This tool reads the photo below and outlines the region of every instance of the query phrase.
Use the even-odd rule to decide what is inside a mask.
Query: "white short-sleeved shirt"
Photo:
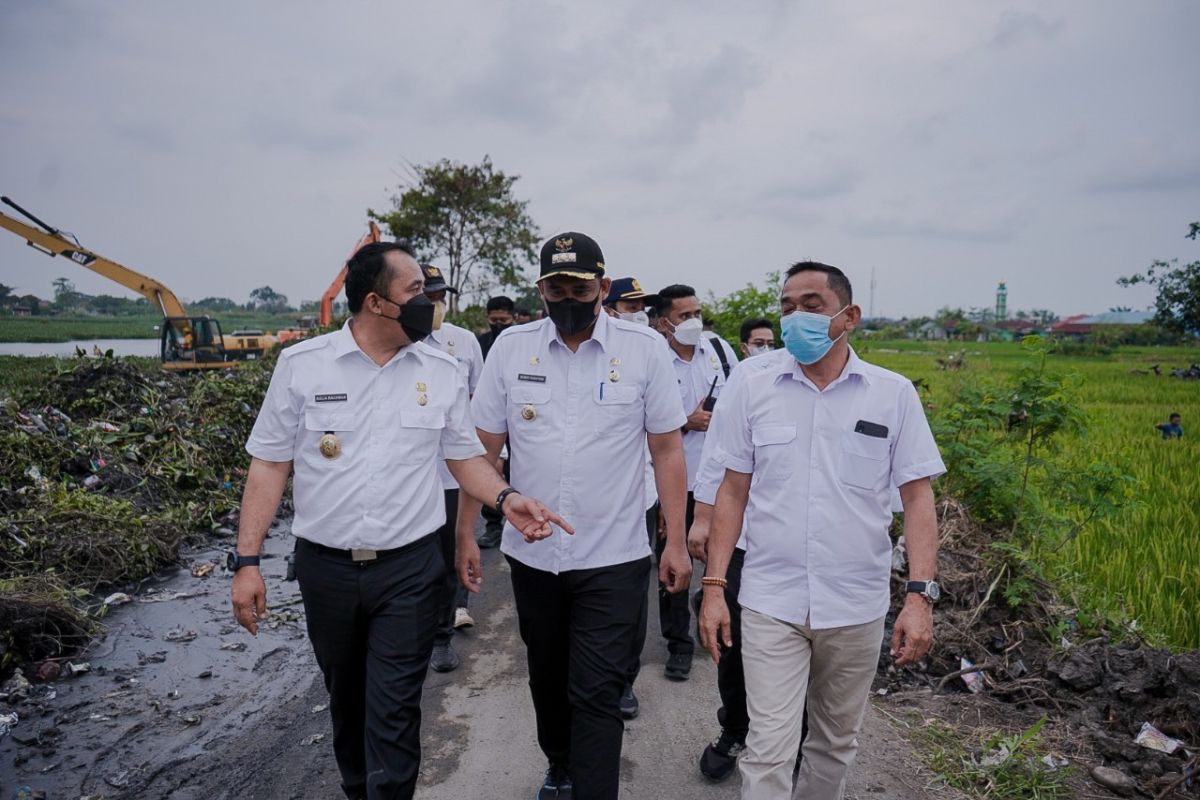
[[[463,328],[448,322],[443,322],[440,328],[432,332],[424,343],[445,353],[455,359],[458,365],[460,374],[466,382],[469,395],[473,395],[482,371],[483,363],[482,351],[476,336]],[[444,459],[438,461],[438,472],[444,489],[453,490],[459,487],[446,465]]]
[[[294,534],[325,546],[346,549],[390,549],[408,544],[437,529],[445,522],[445,507],[436,464],[443,458],[461,460],[484,454],[471,420],[467,387],[454,360],[423,343],[406,346],[381,368],[358,347],[348,323],[342,329],[283,349],[246,448],[253,457],[272,462],[294,462]],[[340,454],[331,460],[320,453],[319,440],[329,432],[340,442]]]
[[[721,344],[706,336],[702,336],[700,342],[695,348],[691,361],[685,361],[672,349],[668,346],[678,385],[678,389],[685,417],[693,413],[702,400],[706,398],[711,390],[714,397],[718,397],[723,392],[726,380],[724,369],[716,349]],[[696,477],[706,436],[704,431],[689,430],[683,432],[683,444],[687,470],[687,483],[689,491],[694,491]],[[731,369],[738,362],[730,361]]]
[[[554,573],[614,565],[650,555],[645,528],[645,461],[646,433],[659,434],[679,429],[685,423],[667,352],[660,335],[645,327],[600,315],[591,336],[573,353],[565,346],[549,318],[505,330],[491,349],[472,403],[472,414],[479,429],[508,436],[512,486],[548,504],[575,528],[574,536],[558,531],[546,540],[528,544],[509,524],[505,528],[501,551],[529,566]]]
[[[747,553],[739,598],[741,605],[781,620],[822,629],[866,623],[883,616],[888,609],[891,544],[888,534],[892,511],[892,488],[916,479],[936,477],[945,471],[915,388],[905,377],[862,361],[852,350],[842,375],[820,392],[785,349],[764,355],[772,367],[751,373],[725,393],[714,414],[716,443],[711,457],[725,468],[753,475],[744,526]],[[885,433],[876,437],[855,430],[861,427]]]

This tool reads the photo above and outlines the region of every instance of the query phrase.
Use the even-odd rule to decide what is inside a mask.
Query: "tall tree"
[[[54,288],[55,304],[61,308],[65,308],[70,305],[75,298],[76,292],[73,282],[64,277],[60,277],[51,282]]]
[[[7,305],[15,301],[16,297],[14,293],[15,287],[10,286],[0,283],[0,306]]]
[[[510,176],[495,168],[487,155],[479,165],[467,165],[444,159],[433,164],[413,167],[413,179],[400,185],[400,191],[390,199],[394,209],[383,213],[368,209],[369,217],[385,224],[395,238],[408,239],[421,260],[433,262],[446,270],[449,284],[460,292],[482,295],[497,286],[518,287],[525,281],[525,266],[534,262],[539,234],[527,210],[528,201],[518,200],[512,189],[519,176]],[[459,295],[450,294],[450,310],[457,313]]]
[[[1177,258],[1169,261],[1155,260],[1144,273],[1118,279],[1117,283],[1125,287],[1145,283],[1155,286],[1158,292],[1156,300],[1154,321],[1161,327],[1173,332],[1200,335],[1200,259],[1179,267]],[[1185,237],[1195,241],[1200,235],[1200,222],[1192,222]]]

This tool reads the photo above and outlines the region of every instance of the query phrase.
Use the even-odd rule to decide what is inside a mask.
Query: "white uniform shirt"
[[[741,605],[782,620],[823,629],[866,623],[885,615],[889,605],[891,487],[942,474],[945,470],[916,391],[907,378],[860,360],[852,350],[842,375],[820,392],[785,349],[762,356],[773,367],[748,374],[717,403],[714,460],[727,468],[752,475],[745,525],[747,553],[739,598]],[[856,432],[859,421],[887,428],[883,438]]]
[[[482,371],[483,361],[482,351],[476,336],[465,329],[451,323],[443,322],[440,328],[432,332],[424,342],[455,359],[458,365],[460,374],[466,383],[469,395],[473,395]],[[446,465],[444,459],[438,459],[438,471],[444,490],[453,490],[459,487]]]
[[[475,423],[482,430],[508,436],[511,482],[518,490],[540,499],[575,527],[574,536],[557,529],[549,539],[527,544],[518,532],[506,523],[501,550],[529,567],[555,573],[625,563],[650,555],[645,526],[645,433],[662,434],[681,428],[685,420],[662,337],[648,328],[600,315],[590,338],[573,353],[565,346],[549,318],[510,328],[499,337],[490,352],[471,405]]]
[[[271,462],[294,462],[294,535],[339,549],[390,549],[410,543],[438,529],[446,521],[443,494],[436,466],[441,457],[464,460],[484,453],[471,421],[466,385],[454,360],[421,342],[403,348],[381,368],[358,347],[348,323],[342,329],[283,349],[246,449],[254,457]],[[319,450],[319,441],[327,431],[337,437],[342,452],[334,459],[325,458]]]
[[[726,381],[724,370],[716,350],[720,345],[708,337],[701,336],[700,343],[695,347],[691,361],[685,361],[672,349],[668,346],[678,385],[678,390],[685,417],[693,413],[711,389],[714,397],[719,397]],[[689,430],[683,432],[683,444],[687,470],[688,491],[693,491],[706,435],[703,431]],[[730,369],[736,365],[737,361],[730,361]]]

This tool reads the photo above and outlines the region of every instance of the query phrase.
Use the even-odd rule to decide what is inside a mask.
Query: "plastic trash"
[[[133,601],[133,597],[127,593],[117,592],[106,597],[103,601],[105,606],[117,606],[129,603]]]
[[[0,738],[6,736],[19,721],[19,716],[15,711],[7,714],[0,714]]]
[[[971,672],[964,674],[960,677],[971,693],[979,693],[984,687],[984,681],[982,672]],[[975,666],[975,664],[966,658],[961,658],[960,666],[963,670]]]
[[[191,573],[193,577],[205,577],[212,574],[216,566],[215,562],[206,561],[194,563],[191,567]]]
[[[185,630],[181,627],[177,627],[168,631],[164,637],[165,641],[172,642],[189,642],[197,638],[197,632],[193,630]]]
[[[309,746],[317,744],[323,741],[325,737],[325,734],[317,733],[319,734],[313,734],[306,737],[301,741],[301,746]]]
[[[1168,736],[1157,729],[1149,722],[1144,722],[1134,742],[1143,747],[1167,754],[1172,754],[1183,746],[1183,742]]]

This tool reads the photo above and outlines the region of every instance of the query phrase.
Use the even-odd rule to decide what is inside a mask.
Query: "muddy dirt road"
[[[225,798],[335,798],[341,796],[332,752],[327,700],[305,637],[297,584],[283,582],[291,539],[283,523],[268,540],[264,565],[273,619],[255,639],[234,626],[228,604],[229,577],[217,568],[210,577],[196,578],[188,568],[143,587],[134,602],[110,610],[107,636],[80,659],[90,663],[90,673],[32,686],[19,723],[0,742],[0,797],[8,798],[21,785],[45,791],[48,798],[168,798],[178,800]],[[506,566],[499,552],[485,551],[486,589],[471,608],[478,626],[455,639],[463,664],[450,674],[430,673],[424,694],[424,757],[419,797],[428,800],[468,798],[529,798],[535,794],[545,763],[533,736],[534,725]],[[703,744],[717,735],[715,670],[707,658],[697,658],[690,681],[671,684],[661,675],[666,653],[653,619],[638,689],[642,714],[626,726],[621,798],[734,800],[741,789],[736,775],[720,786],[705,782],[695,766]],[[914,756],[881,714],[870,711],[846,797],[885,800],[957,797],[948,791],[931,789]],[[221,552],[217,549],[191,555],[191,563],[219,560]]]

